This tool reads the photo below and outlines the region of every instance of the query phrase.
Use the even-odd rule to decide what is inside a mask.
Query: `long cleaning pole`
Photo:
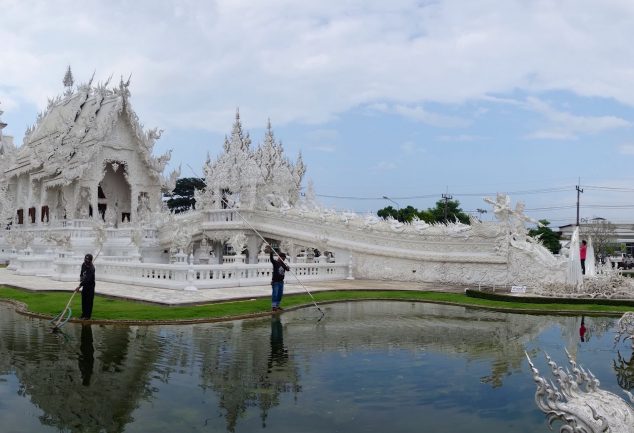
[[[242,220],[263,240],[266,245],[268,245],[278,258],[281,258],[278,253],[269,242],[267,242],[265,238],[245,219],[237,209],[233,208],[231,210],[235,211]],[[315,299],[310,291],[305,286],[294,272],[290,269],[290,273],[294,276],[297,281],[308,294],[310,297],[314,305],[319,311],[323,317],[325,314],[322,310],[318,305]],[[220,199],[225,203],[225,205],[229,206],[228,202],[223,198]]]

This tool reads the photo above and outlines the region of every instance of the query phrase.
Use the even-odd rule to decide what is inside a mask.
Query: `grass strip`
[[[168,306],[107,297],[96,295],[93,314],[93,320],[148,321],[210,320],[266,313],[270,312],[270,301],[268,297],[254,299],[181,306]],[[348,291],[326,291],[314,293],[313,296],[318,304],[336,302],[360,300],[400,300],[439,303],[447,303],[466,306],[519,311],[553,313],[562,312],[577,312],[581,314],[620,314],[632,310],[632,306],[622,305],[582,304],[568,304],[556,302],[538,304],[514,301],[512,302],[475,298],[458,293],[419,291],[385,290],[352,290]],[[0,298],[18,301],[27,305],[28,310],[34,313],[49,316],[56,316],[63,309],[72,293],[66,292],[32,291],[0,286]],[[309,295],[285,295],[283,303],[284,308],[313,305]],[[79,317],[81,310],[81,296],[75,296],[71,305],[74,317]]]

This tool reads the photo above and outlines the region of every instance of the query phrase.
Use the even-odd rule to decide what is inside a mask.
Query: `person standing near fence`
[[[269,253],[271,262],[273,267],[272,282],[271,281],[272,289],[272,311],[280,311],[284,310],[280,306],[283,295],[284,282],[285,272],[290,270],[289,266],[284,261],[287,256],[283,253],[278,253],[275,259],[273,251],[268,245],[264,251]]]

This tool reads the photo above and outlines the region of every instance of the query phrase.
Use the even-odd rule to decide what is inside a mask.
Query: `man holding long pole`
[[[272,283],[272,311],[282,311],[280,304],[283,296],[283,292],[285,272],[290,270],[289,266],[284,261],[286,257],[285,253],[277,253],[277,258],[275,258],[273,250],[267,245],[264,251],[270,253],[270,260],[273,266]]]

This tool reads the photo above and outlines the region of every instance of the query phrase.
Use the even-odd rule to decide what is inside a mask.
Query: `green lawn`
[[[269,297],[248,300],[214,303],[192,306],[167,306],[96,296],[94,307],[93,320],[146,321],[168,321],[229,318],[248,315],[269,313],[270,301]],[[626,306],[593,304],[559,304],[555,302],[547,304],[495,301],[468,297],[464,294],[416,291],[385,291],[370,290],[366,291],[333,291],[313,293],[318,304],[343,301],[368,299],[403,300],[454,304],[468,306],[498,309],[537,312],[576,312],[580,314],[621,314],[634,308]],[[36,292],[0,286],[0,299],[9,299],[19,301],[27,305],[29,312],[55,317],[64,307],[72,294],[65,292]],[[285,308],[297,306],[312,306],[312,301],[308,295],[286,295],[282,303]],[[79,317],[81,310],[81,297],[77,293],[71,305],[74,317]]]

